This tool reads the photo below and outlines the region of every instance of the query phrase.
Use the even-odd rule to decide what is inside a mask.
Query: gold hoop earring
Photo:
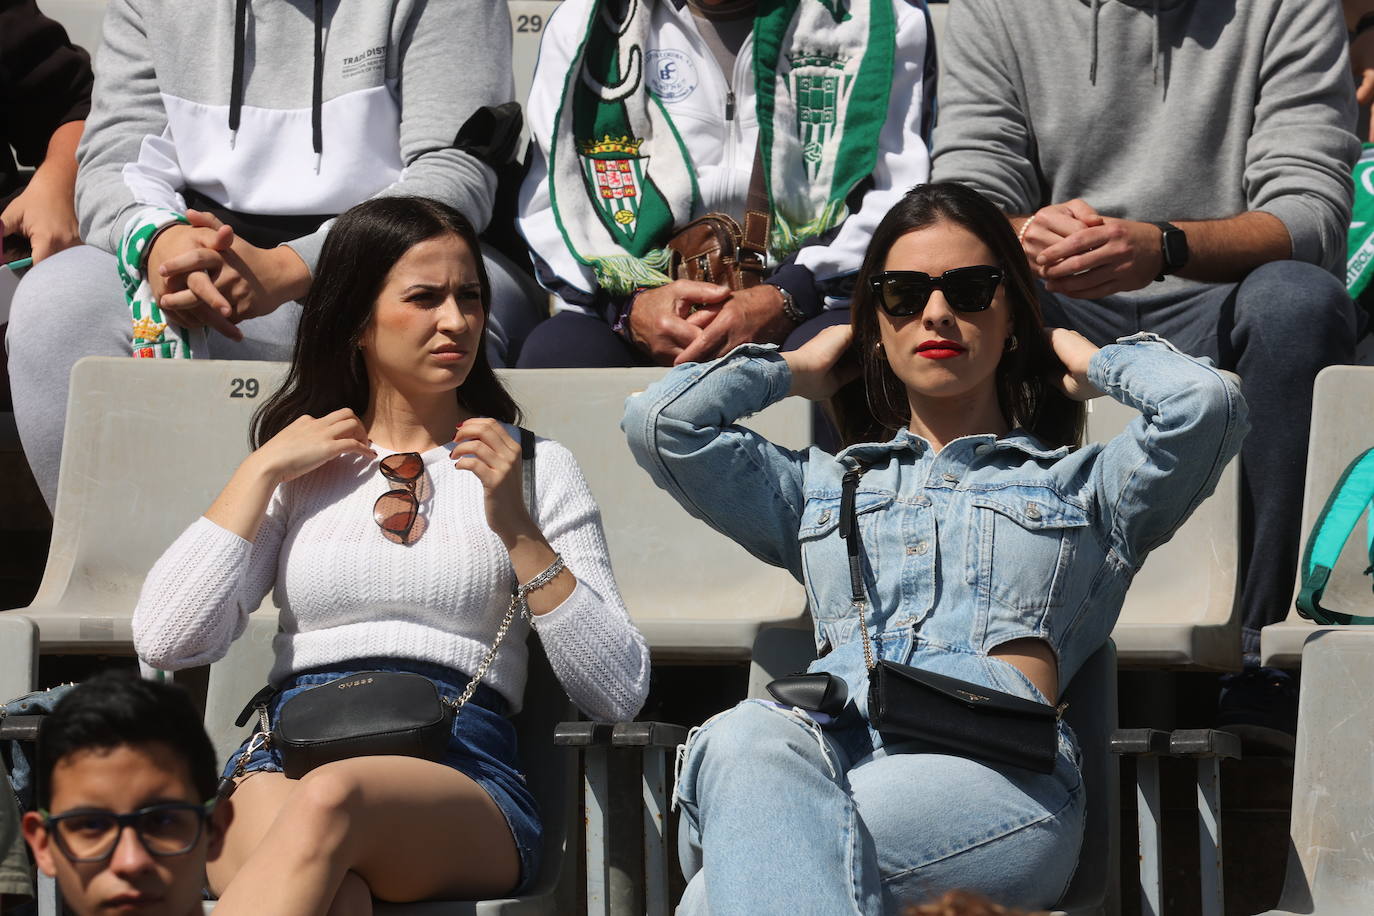
[[[1005,350],[1009,352],[1017,350],[1019,347],[1019,339],[1013,335],[1007,338],[1005,346]]]

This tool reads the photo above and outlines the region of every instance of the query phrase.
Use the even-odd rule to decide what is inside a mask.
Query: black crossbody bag
[[[528,606],[518,584],[491,646],[462,694],[456,699],[443,697],[431,679],[415,673],[374,671],[358,672],[303,691],[287,700],[279,711],[276,729],[271,728],[268,707],[280,689],[268,685],[247,703],[236,722],[241,728],[255,712],[259,721],[258,730],[239,757],[233,776],[221,780],[219,795],[226,798],[234,789],[234,779],[242,776],[255,747],[275,747],[280,753],[285,775],[293,780],[326,763],[357,756],[392,755],[439,760],[447,749],[452,723],[485,676],[517,614],[529,620]],[[523,497],[527,510],[535,516],[535,436],[530,431],[520,427]],[[546,571],[525,587],[531,590]]]
[[[855,503],[859,481],[866,468],[861,465],[846,470],[842,485],[840,535],[846,540],[853,606],[859,617],[869,684],[868,705],[870,722],[889,744],[914,739],[930,745],[931,750],[1049,773],[1054,769],[1058,745],[1057,724],[1064,709],[888,660],[875,660],[865,620],[867,598],[862,576],[863,550]],[[776,679],[767,687],[780,702],[818,710],[817,697],[844,696],[843,682],[833,674],[804,674]],[[824,687],[818,679],[840,682]]]

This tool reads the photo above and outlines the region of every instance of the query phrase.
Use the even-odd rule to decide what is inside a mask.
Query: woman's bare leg
[[[224,854],[210,866],[212,887],[225,887],[216,911],[224,916],[261,913],[263,889],[271,888],[273,913],[282,916],[324,916],[351,872],[378,898],[399,902],[436,898],[471,898],[509,892],[519,874],[519,858],[506,818],[488,794],[467,776],[439,764],[407,757],[364,757],[340,761],[318,768],[294,783],[277,774],[261,774],[244,781],[233,797],[235,809]],[[341,911],[357,912],[352,904],[340,899]]]

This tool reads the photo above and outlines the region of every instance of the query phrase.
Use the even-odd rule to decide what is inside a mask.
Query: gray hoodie
[[[377,194],[410,194],[434,198],[457,208],[481,229],[490,218],[496,175],[480,156],[454,140],[476,110],[513,99],[510,21],[504,0],[111,0],[106,13],[93,104],[78,155],[77,209],[83,238],[90,244],[114,251],[130,215],[149,205],[181,212],[188,190],[256,223],[272,216],[309,229],[289,243],[313,270],[328,226],[315,230],[323,219]]]
[[[1225,219],[1249,210],[1269,212],[1283,222],[1291,236],[1294,258],[1339,271],[1344,262],[1352,189],[1351,170],[1360,148],[1351,131],[1356,109],[1337,0],[954,0],[944,37],[939,118],[934,134],[934,178],[972,184],[1009,213],[1029,213],[1045,205],[1080,197],[1105,215],[1142,220]]]

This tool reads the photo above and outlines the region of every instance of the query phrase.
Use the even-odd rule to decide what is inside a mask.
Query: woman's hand
[[[375,459],[376,453],[370,446],[365,428],[353,410],[345,408],[318,418],[302,415],[246,458],[205,514],[206,518],[223,528],[249,541],[254,540],[275,488],[284,482],[311,472],[334,458],[347,454],[356,454]]]
[[[500,422],[490,418],[472,418],[458,425],[455,435],[455,447],[451,453],[457,469],[470,471],[478,477],[485,491],[484,506],[488,524],[510,551],[521,538],[543,542],[543,537],[524,506],[522,480],[522,458],[520,446],[506,431]]]
[[[1088,380],[1087,375],[1090,360],[1100,349],[1078,333],[1070,329],[1046,327],[1045,332],[1048,342],[1065,369],[1064,374],[1054,376],[1051,380],[1066,396],[1075,401],[1086,401],[1105,394]]]
[[[304,475],[343,455],[354,454],[370,458],[376,457],[363,424],[353,410],[345,407],[319,418],[304,416],[298,418],[253,453],[245,463],[252,462],[254,468],[269,477],[275,486]]]
[[[822,330],[816,336],[796,350],[783,353],[782,356],[791,370],[792,379],[790,394],[813,400],[824,400],[832,396],[845,384],[857,377],[859,370],[857,365],[842,365],[841,360],[851,349],[853,333],[850,325],[837,325]]]

